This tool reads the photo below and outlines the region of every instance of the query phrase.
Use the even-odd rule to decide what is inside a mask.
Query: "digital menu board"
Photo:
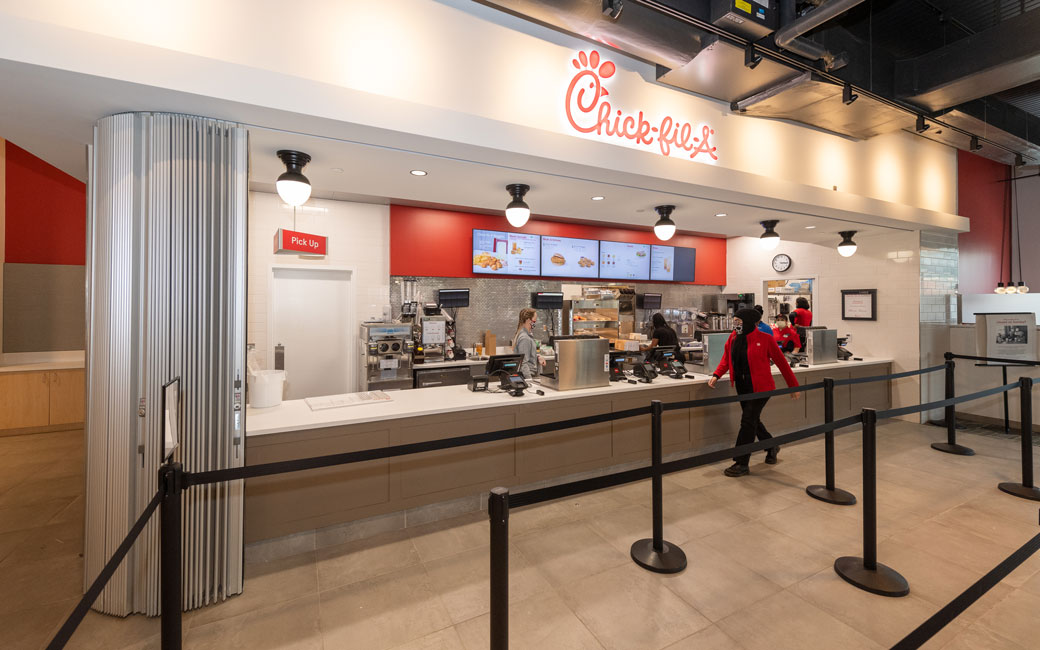
[[[651,246],[647,244],[641,244],[607,241],[600,241],[600,262],[599,277],[604,279],[635,280],[641,280],[645,281],[650,279],[651,251]]]
[[[580,239],[546,236],[541,237],[541,276],[551,277],[597,278],[599,273],[599,240]]]
[[[651,247],[650,279],[654,281],[664,281],[693,282],[695,277],[695,269],[696,249],[655,245]]]
[[[473,230],[473,272],[483,274],[539,276],[540,235],[499,231]]]

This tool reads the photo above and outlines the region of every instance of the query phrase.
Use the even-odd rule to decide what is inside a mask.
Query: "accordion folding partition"
[[[171,378],[180,377],[182,438],[175,456],[190,471],[237,467],[244,464],[244,366],[246,315],[247,130],[235,124],[194,116],[154,113],[112,115],[97,122],[89,155],[87,266],[87,432],[85,582],[96,576],[155,493],[162,445],[161,388]],[[183,510],[183,560],[184,609],[215,603],[242,590],[243,485],[239,482],[197,488],[186,493]],[[93,608],[109,614],[159,613],[158,518],[154,518]]]

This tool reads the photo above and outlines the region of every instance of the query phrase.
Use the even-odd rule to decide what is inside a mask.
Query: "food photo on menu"
[[[599,265],[596,261],[599,257],[599,241],[593,240],[543,236],[541,240],[541,275],[552,277],[599,278]]]
[[[489,274],[537,276],[539,272],[540,236],[522,233],[515,233],[500,231],[473,230],[473,273]]]

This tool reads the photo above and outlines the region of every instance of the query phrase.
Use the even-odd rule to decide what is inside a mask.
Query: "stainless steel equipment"
[[[811,365],[837,363],[837,331],[833,329],[807,329],[806,334],[806,345],[805,352],[807,356],[807,362]]]
[[[445,357],[446,347],[449,343],[448,328],[448,317],[442,314],[432,315],[425,314],[417,317],[419,327],[418,344],[422,349],[424,362],[432,362],[443,361]]]
[[[702,362],[700,368],[700,372],[704,374],[712,374],[722,359],[725,349],[725,345],[730,336],[730,332],[718,333],[703,334],[701,340],[703,346],[702,357]]]
[[[360,332],[362,366],[359,383],[361,391],[380,390],[407,389],[412,387],[412,355],[414,348],[412,325],[396,323],[366,322],[361,325]]]
[[[470,365],[464,365],[455,367],[424,369],[420,367],[415,370],[415,388],[424,388],[441,386],[466,385],[472,377]]]
[[[561,391],[604,386],[609,385],[609,341],[602,338],[594,339],[575,339],[555,340],[554,345],[556,360],[555,373],[551,376],[543,374],[540,378],[543,385]]]

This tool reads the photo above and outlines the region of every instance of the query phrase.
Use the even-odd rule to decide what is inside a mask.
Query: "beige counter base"
[[[245,496],[245,541],[249,543],[318,530],[327,537],[343,539],[335,527],[392,513],[416,512],[415,520],[424,523],[481,508],[478,496],[493,487],[529,485],[591,472],[601,473],[618,466],[649,461],[649,415],[533,436],[410,456],[247,480]],[[659,384],[660,389],[582,397],[538,403],[521,401],[474,411],[431,415],[246,437],[246,458],[249,465],[462,436],[640,407],[655,399],[668,403],[733,394],[728,382],[711,392],[704,384]],[[663,441],[665,454],[703,451],[733,446],[741,410],[735,403],[713,407],[666,412]],[[776,435],[823,421],[823,391],[814,389],[797,402],[786,396],[772,399],[764,413],[764,424]],[[876,382],[835,389],[835,417],[841,418],[867,407],[882,409],[891,407],[890,382]],[[889,374],[890,363],[857,366],[843,365],[800,372],[799,381],[813,384],[828,376],[837,379]],[[382,518],[385,524],[373,526],[373,534],[386,526],[405,527],[407,517],[400,514]],[[442,517],[432,504],[444,504]]]

